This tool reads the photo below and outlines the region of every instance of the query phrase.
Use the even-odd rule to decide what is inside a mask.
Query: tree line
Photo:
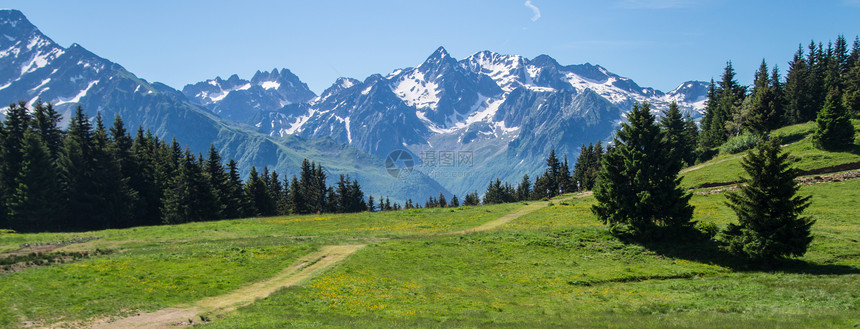
[[[746,133],[760,135],[783,126],[817,120],[819,131],[814,140],[816,146],[823,149],[838,149],[846,146],[846,141],[853,140],[853,131],[848,120],[850,115],[860,115],[860,39],[856,38],[850,51],[844,36],[838,36],[835,42],[828,42],[826,47],[821,43],[810,42],[806,49],[800,44],[788,66],[788,72],[783,80],[777,65],[770,69],[764,59],[755,74],[753,86],[749,87],[739,84],[736,80],[732,63],[728,62],[718,84],[712,80],[708,92],[708,100],[701,123],[698,153],[703,160],[713,155],[711,149],[724,143],[733,137]]]
[[[76,109],[66,130],[60,129],[61,115],[49,104],[37,102],[31,111],[24,101],[9,106],[5,121],[0,124],[0,226],[22,232],[88,230],[248,217],[327,212],[359,212],[374,207],[368,205],[357,180],[341,174],[334,186],[326,186],[326,173],[320,165],[306,159],[302,162],[299,176],[281,178],[275,170],[251,168],[246,181],[242,180],[235,160],[231,159],[225,164],[214,146],[210,146],[206,156],[183,149],[176,140],[166,141],[139,127],[133,137],[118,115],[110,128],[106,127],[100,114],[91,122],[80,107]],[[386,199],[386,210],[391,210],[390,202]]]

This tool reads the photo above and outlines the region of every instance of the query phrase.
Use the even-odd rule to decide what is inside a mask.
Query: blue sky
[[[160,1],[53,1],[13,0],[0,2],[0,7],[19,9],[53,40],[66,47],[75,42],[150,81],[160,81],[180,89],[186,84],[235,73],[247,80],[257,69],[290,68],[318,94],[340,76],[362,79],[373,73],[385,74],[399,67],[417,66],[439,46],[443,46],[458,60],[481,50],[532,57],[549,54],[563,64],[596,63],[643,86],[668,91],[685,81],[718,78],[727,60],[733,60],[740,82],[748,85],[762,58],[784,69],[799,43],[807,44],[811,39],[827,42],[842,33],[851,42],[860,32],[860,0],[753,1],[689,0],[614,0],[592,1],[508,0],[360,1]]]

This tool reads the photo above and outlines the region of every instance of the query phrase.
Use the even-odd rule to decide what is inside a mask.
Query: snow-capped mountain
[[[295,103],[276,109],[258,111],[244,123],[256,126],[259,132],[277,136],[296,135],[311,138],[329,137],[373,154],[384,156],[397,149],[406,149],[417,155],[443,151],[470,152],[477,155],[469,177],[436,177],[444,186],[459,194],[482,189],[490,178],[499,177],[515,181],[524,173],[534,174],[539,171],[544,158],[551,148],[563,155],[576,156],[581,144],[608,139],[616,126],[634,103],[650,102],[656,112],[674,101],[696,117],[704,106],[707,82],[690,81],[667,93],[637,85],[634,81],[610,72],[601,66],[589,64],[563,66],[546,54],[530,59],[521,56],[482,51],[458,61],[441,46],[417,67],[398,69],[387,75],[373,75],[362,81],[345,78],[339,79],[319,97],[304,103]]]
[[[140,126],[167,140],[174,137],[195,152],[204,152],[213,144],[225,158],[234,158],[246,174],[252,166],[274,168],[284,177],[297,172],[303,157],[325,164],[333,180],[339,173],[348,174],[360,180],[366,191],[375,195],[385,195],[401,201],[410,198],[417,200],[441,193],[450,194],[435,181],[424,175],[412,175],[409,180],[396,179],[387,173],[383,158],[367,154],[355,148],[328,138],[310,139],[290,135],[270,136],[252,131],[220,116],[234,120],[260,120],[265,110],[275,109],[291,113],[283,108],[296,105],[305,113],[307,102],[317,97],[289,70],[273,70],[269,72],[257,72],[249,82],[234,76],[226,80],[216,79],[185,88],[192,98],[164,84],[146,82],[117,64],[93,54],[76,43],[65,49],[43,34],[18,10],[0,10],[0,101],[10,103],[22,100],[31,104],[39,100],[52,103],[65,119],[78,104],[93,118],[99,112],[109,124],[118,113],[130,129]],[[279,126],[288,124],[280,121]]]
[[[287,68],[279,71],[276,67],[273,71],[256,72],[250,81],[241,79],[235,74],[224,81],[219,77],[192,85],[185,86],[182,91],[187,97],[206,107],[219,116],[238,122],[246,122],[257,112],[275,110],[294,103],[306,103],[317,96]]]

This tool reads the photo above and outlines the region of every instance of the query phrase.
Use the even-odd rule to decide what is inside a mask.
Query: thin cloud
[[[843,3],[846,6],[856,7],[860,7],[860,0],[844,0]]]
[[[703,1],[689,0],[622,0],[617,6],[621,8],[632,9],[669,9],[690,7]]]
[[[524,6],[525,6],[531,9],[533,13],[533,17],[531,19],[532,23],[540,19],[541,17],[541,13],[539,8],[533,4],[531,0],[526,0],[524,4]]]

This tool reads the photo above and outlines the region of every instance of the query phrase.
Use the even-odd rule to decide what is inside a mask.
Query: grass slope
[[[786,328],[847,327],[860,325],[857,315],[860,310],[860,250],[860,222],[855,218],[860,200],[860,180],[803,187],[802,193],[815,195],[808,213],[819,221],[813,228],[816,238],[807,256],[769,272],[743,266],[739,261],[700,243],[648,247],[624,244],[610,236],[588,211],[592,197],[581,197],[528,214],[497,230],[467,235],[385,241],[364,249],[347,262],[301,287],[289,288],[208,326],[216,328],[246,327],[357,327],[448,328],[511,327],[548,328],[560,326],[630,328],[696,327],[729,328],[761,326]],[[722,226],[734,220],[721,194],[694,197],[697,220]]]
[[[806,186],[800,192],[814,197],[807,214],[818,220],[813,227],[814,240],[807,255],[767,271],[748,266],[720,251],[714,242],[693,242],[640,245],[621,243],[590,213],[591,195],[566,196],[547,207],[534,203],[376,213],[272,217],[78,233],[0,234],[0,253],[15,250],[25,243],[42,243],[98,236],[96,240],[65,246],[57,251],[110,249],[116,252],[60,265],[31,268],[13,273],[0,273],[0,327],[47,326],[78,326],[89,321],[192,304],[270,279],[301,258],[327,245],[369,244],[345,260],[301,285],[280,290],[269,297],[225,315],[219,315],[206,327],[435,328],[524,327],[705,328],[768,327],[799,328],[860,326],[860,219],[860,179]],[[736,220],[722,194],[694,195],[695,220],[723,227]],[[469,231],[512,213],[523,215],[481,233]],[[701,169],[704,173],[720,166],[716,164]]]
[[[794,160],[794,164],[798,169],[806,171],[851,163],[860,162],[860,134],[856,134],[854,146],[842,152],[832,152],[820,150],[814,147],[810,137],[816,127],[814,122],[785,127],[774,131],[771,136],[779,138],[787,144],[783,149],[791,153]],[[738,154],[724,154],[706,162],[682,170],[683,179],[682,184],[688,187],[698,187],[707,184],[713,184],[726,183],[738,181],[740,176],[744,174],[740,161],[747,152],[742,152]],[[860,132],[860,120],[852,120],[856,130]]]

